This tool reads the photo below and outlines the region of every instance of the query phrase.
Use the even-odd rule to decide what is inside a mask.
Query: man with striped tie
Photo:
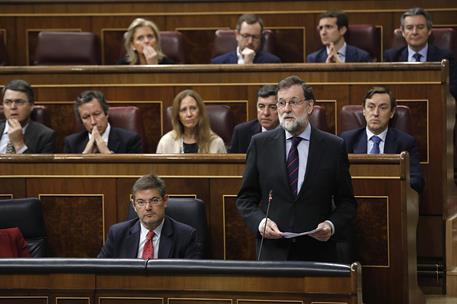
[[[337,262],[336,245],[334,235],[351,225],[356,213],[356,203],[353,194],[348,158],[344,141],[336,136],[319,130],[310,125],[308,116],[312,113],[315,100],[312,88],[296,76],[289,76],[278,83],[277,105],[281,127],[270,131],[259,133],[252,138],[248,151],[244,176],[237,200],[238,209],[248,225],[257,235],[258,260],[299,260]],[[316,230],[308,235],[289,238],[284,232],[293,232],[298,233],[312,230]]]

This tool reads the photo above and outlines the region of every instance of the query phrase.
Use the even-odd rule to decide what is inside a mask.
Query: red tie
[[[154,231],[150,231],[147,233],[145,245],[144,246],[142,258],[146,260],[149,259],[153,259],[154,257],[154,250],[153,243]]]

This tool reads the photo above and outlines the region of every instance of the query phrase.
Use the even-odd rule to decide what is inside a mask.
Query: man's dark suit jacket
[[[281,232],[302,232],[311,230],[316,228],[318,224],[329,219],[334,225],[336,233],[343,230],[356,216],[356,203],[353,194],[351,177],[349,173],[349,163],[345,145],[343,140],[334,135],[312,128],[310,139],[306,171],[303,184],[296,199],[288,183],[286,164],[286,146],[285,132],[283,128],[279,127],[273,130],[261,133],[253,136],[248,151],[244,175],[236,203],[239,211],[249,227],[257,234],[257,250],[259,250],[260,236],[258,232],[258,227],[266,212],[269,192],[272,191],[272,200],[268,217],[276,223]],[[277,240],[265,239],[263,244],[261,260],[287,260],[290,255],[290,248],[294,240],[282,238]],[[333,236],[328,242],[316,242],[331,247],[336,251]],[[320,250],[315,247],[308,247],[309,252]],[[326,259],[318,253],[313,255]],[[311,238],[305,235],[301,238]],[[336,257],[336,252],[331,256]]]
[[[211,62],[213,64],[237,64],[238,60],[237,54],[236,51],[232,51],[219,56],[212,59]],[[280,58],[272,54],[267,52],[260,51],[258,52],[257,52],[254,58],[253,63],[281,63],[281,62]]]
[[[24,134],[24,141],[27,149],[24,153],[30,154],[49,153],[56,153],[56,132],[41,123],[30,120],[28,126]],[[0,137],[3,132],[5,128],[6,121],[1,123],[0,124]]]
[[[167,258],[180,258],[197,259],[201,258],[202,252],[197,243],[196,230],[188,225],[176,221],[169,217],[165,216],[165,220],[162,228],[159,245],[158,258],[162,259]],[[138,218],[131,220],[112,225],[108,234],[108,238],[97,257],[100,258],[137,258],[138,254],[140,234],[141,232],[140,221]]]
[[[115,153],[143,153],[143,145],[141,137],[137,134],[133,132],[119,128],[111,127],[108,142],[108,148]],[[89,140],[87,131],[82,131],[82,132],[73,134],[65,137],[64,142],[64,153],[82,153],[84,150]]]
[[[384,153],[389,154],[398,154],[404,151],[408,152],[410,156],[410,184],[413,189],[418,192],[422,192],[424,185],[424,180],[421,173],[419,152],[416,141],[413,137],[406,133],[394,128],[389,128],[387,132],[384,148]],[[367,136],[365,127],[359,129],[351,130],[342,133],[341,137],[345,140],[348,152],[348,153],[367,154]]]
[[[251,120],[253,121],[244,122],[239,124],[235,126],[230,149],[229,152],[232,153],[246,153],[252,137],[254,135],[261,132],[262,130],[261,126],[258,120]]]
[[[454,54],[450,51],[445,49],[441,49],[429,43],[428,46],[428,51],[426,61],[431,62],[441,61],[443,59],[447,59],[449,62],[449,80],[450,91],[456,100],[457,98],[457,69]],[[408,48],[409,47],[405,46],[400,48],[394,49],[389,49],[384,52],[384,62],[408,62]]]
[[[370,57],[369,53],[361,49],[347,44],[345,62],[372,62],[372,58]],[[325,47],[315,52],[312,53],[307,56],[307,63],[325,63],[327,58],[327,51]]]

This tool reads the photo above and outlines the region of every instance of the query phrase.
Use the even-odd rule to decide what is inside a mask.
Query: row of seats
[[[20,199],[0,200],[0,229],[18,227],[21,231],[28,244],[29,250],[32,257],[44,257],[52,255],[51,250],[48,249],[46,228],[41,200],[34,198],[22,198]],[[210,257],[209,252],[209,243],[208,228],[206,216],[205,204],[200,199],[190,198],[176,198],[170,197],[166,210],[166,214],[174,219],[191,226],[197,230],[197,240],[205,258]],[[135,214],[133,208],[129,207],[129,218],[134,218]]]
[[[39,32],[34,61],[34,65],[96,65],[101,63],[99,39],[96,34],[89,32]],[[345,40],[350,44],[356,46],[369,52],[372,58],[380,58],[381,42],[381,30],[372,25],[360,24],[349,25]],[[177,64],[186,64],[186,49],[182,33],[175,31],[162,31],[160,35],[163,50],[165,54]],[[212,58],[236,49],[235,30],[216,30],[212,53]],[[452,50],[457,54],[457,31],[453,28],[433,28],[430,40],[438,47]],[[263,36],[263,50],[276,54],[277,45],[279,42],[275,40],[274,32],[270,30],[265,30]],[[405,45],[400,29],[396,29],[393,34],[392,47],[396,48]],[[3,40],[0,35],[0,65],[7,65],[7,54]],[[119,59],[124,54],[122,36],[119,42]]]
[[[123,107],[113,107],[109,108],[109,121],[113,126],[133,131],[139,134],[145,140],[145,134],[143,122],[140,109],[135,106],[127,106]],[[212,129],[223,139],[227,146],[230,145],[234,124],[234,118],[230,106],[224,105],[207,105],[206,107]],[[342,107],[340,115],[341,123],[341,132],[352,129],[363,127],[366,123],[362,111],[362,105],[347,105]],[[399,105],[396,110],[396,113],[391,121],[391,126],[411,134],[410,117],[410,111],[407,106]],[[327,124],[325,108],[316,104],[310,118],[311,124],[315,127],[325,131],[330,131]],[[34,106],[31,117],[34,120],[49,126],[49,119],[46,107],[42,106]],[[164,134],[172,129],[171,119],[172,107],[166,109],[166,116],[164,120]],[[83,128],[79,120],[76,120],[76,127],[74,131],[77,132]],[[3,110],[0,106],[0,120],[4,119]]]

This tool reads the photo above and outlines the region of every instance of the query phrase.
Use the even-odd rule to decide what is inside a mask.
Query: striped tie
[[[146,240],[143,251],[142,258],[146,260],[149,259],[153,259],[154,257],[154,250],[153,243],[154,231],[150,231],[147,233]]]
[[[15,154],[16,152],[14,145],[10,142],[8,142],[6,148],[6,154]]]
[[[299,157],[298,151],[297,147],[300,142],[303,139],[300,137],[292,137],[292,145],[288,155],[287,162],[288,181],[292,191],[295,197],[297,196],[298,182]]]

